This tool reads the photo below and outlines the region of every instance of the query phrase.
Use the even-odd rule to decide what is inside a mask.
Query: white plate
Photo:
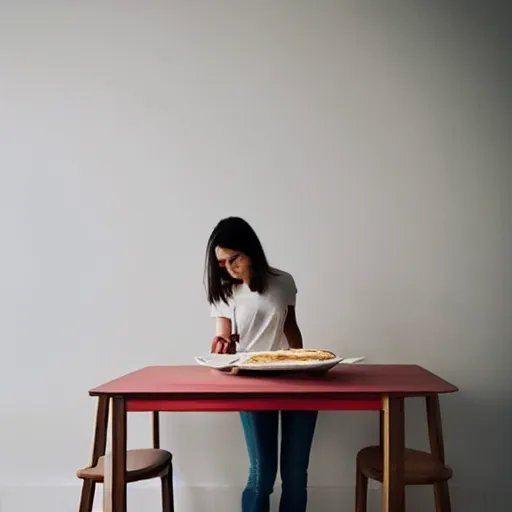
[[[242,370],[257,371],[312,371],[316,370],[321,371],[326,371],[340,364],[353,364],[364,360],[364,357],[350,358],[345,358],[337,357],[332,359],[319,361],[278,361],[274,363],[256,364],[245,364],[245,361],[252,356],[258,354],[258,352],[252,352],[250,353],[243,353],[230,355],[228,354],[210,354],[207,356],[195,358],[196,362],[201,365],[220,370],[224,370],[237,367]]]

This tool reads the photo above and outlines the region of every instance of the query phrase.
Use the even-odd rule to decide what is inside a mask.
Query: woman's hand
[[[236,342],[227,337],[216,335],[212,342],[211,352],[219,354],[236,354]]]

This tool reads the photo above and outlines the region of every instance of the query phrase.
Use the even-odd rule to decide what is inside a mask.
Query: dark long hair
[[[209,238],[206,251],[205,270],[205,280],[208,302],[212,304],[222,301],[227,303],[233,292],[233,286],[242,283],[231,277],[225,268],[220,267],[216,257],[215,250],[218,246],[245,254],[250,260],[250,279],[249,286],[252,291],[262,293],[266,287],[269,275],[273,273],[270,267],[261,243],[253,228],[244,220],[238,217],[229,217],[220,221],[214,229]]]

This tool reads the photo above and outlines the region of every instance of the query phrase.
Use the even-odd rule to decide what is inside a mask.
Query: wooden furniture
[[[430,449],[430,453],[412,449],[404,449],[403,480],[404,486],[411,485],[434,485],[436,512],[451,512],[451,506],[448,483],[453,475],[452,470],[446,465],[445,460],[439,399],[438,394],[426,396],[426,403]],[[385,425],[381,412],[380,445],[366,447],[357,453],[356,466],[356,512],[367,512],[367,502],[368,480],[372,479],[383,483],[385,476],[385,452],[384,448],[386,440]],[[405,497],[401,499],[405,502]]]
[[[153,412],[152,422],[153,438],[153,448],[129,450],[126,453],[126,464],[125,479],[126,483],[156,478],[160,478],[162,485],[162,512],[174,512],[172,465],[172,456],[170,452],[160,449],[159,422],[159,412]],[[77,471],[77,477],[83,480],[79,512],[92,512],[96,484],[105,482],[105,457],[109,412],[109,397],[101,396],[98,400],[92,458],[90,465]]]
[[[90,395],[110,398],[113,402],[111,479],[111,488],[104,506],[104,512],[126,512],[126,485],[128,478],[126,467],[126,424],[127,412],[160,411],[203,411],[288,410],[354,410],[383,411],[383,451],[384,455],[383,512],[404,512],[404,398],[455,392],[458,388],[417,365],[340,365],[339,366],[322,375],[300,374],[263,375],[254,373],[233,375],[200,366],[157,366],[143,368],[90,390]]]

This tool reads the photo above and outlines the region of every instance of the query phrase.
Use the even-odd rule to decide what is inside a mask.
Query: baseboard
[[[80,484],[48,485],[6,486],[0,487],[0,512],[68,512],[77,511],[80,492]],[[182,512],[240,512],[240,488],[234,487],[211,487],[177,486],[175,490],[176,510]],[[512,493],[510,489],[496,489],[485,492],[480,489],[469,489],[454,487],[451,491],[454,512],[482,512],[487,509],[497,512],[509,512],[512,508]],[[338,512],[342,510],[350,511],[354,509],[354,489],[350,487],[312,487],[309,492],[309,510],[313,512]],[[139,512],[143,510],[161,510],[158,482],[130,485],[128,491],[128,512]],[[431,487],[409,488],[407,494],[408,509],[417,512],[430,512],[434,510]],[[370,490],[368,512],[380,512],[380,490]],[[101,487],[95,504],[95,512],[101,512]],[[273,510],[277,510],[279,493],[277,489],[273,499]]]

